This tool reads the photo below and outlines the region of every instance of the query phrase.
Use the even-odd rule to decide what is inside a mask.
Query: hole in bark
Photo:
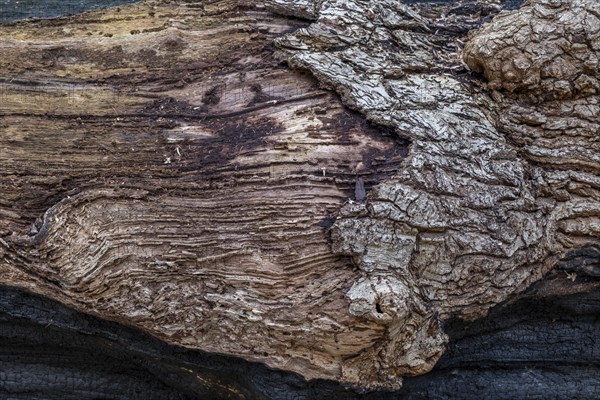
[[[376,303],[376,309],[377,313],[382,314],[383,312],[381,308],[381,307],[380,303]]]

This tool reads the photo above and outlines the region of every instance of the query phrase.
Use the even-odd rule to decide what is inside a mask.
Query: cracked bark
[[[169,343],[255,361],[311,379],[327,379],[362,388],[399,389],[404,376],[426,374],[443,355],[449,337],[444,322],[481,318],[493,307],[516,296],[557,266],[566,272],[596,277],[600,213],[597,40],[600,30],[597,6],[584,1],[530,1],[518,10],[496,16],[501,3],[402,4],[395,1],[234,2],[224,0],[198,3],[149,1],[108,11],[1,27],[2,49],[0,220],[0,282],[50,297],[83,312],[137,327]]]

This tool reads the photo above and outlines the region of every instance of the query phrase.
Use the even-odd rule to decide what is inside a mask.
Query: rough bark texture
[[[350,202],[342,209],[333,229],[334,251],[351,256],[363,273],[347,294],[351,313],[385,325],[387,338],[343,365],[345,380],[397,383],[397,375],[418,374],[430,369],[444,351],[445,337],[438,320],[454,316],[470,319],[485,315],[489,308],[540,279],[567,251],[598,240],[600,154],[597,97],[598,60],[595,47],[600,30],[597,7],[583,1],[531,1],[520,10],[500,16],[492,24],[470,35],[463,56],[472,69],[486,72],[490,89],[521,90],[522,97],[495,92],[491,97],[467,84],[472,80],[461,74],[459,33],[449,28],[451,23],[468,26],[465,15],[424,19],[418,10],[393,1],[365,2],[323,1],[317,22],[278,41],[291,65],[308,69],[339,92],[347,104],[365,114],[372,122],[393,128],[398,135],[411,141],[410,154],[398,174],[374,187],[364,204]],[[529,55],[529,62],[518,57],[516,53]]]
[[[442,322],[452,319],[475,319],[537,281],[559,262],[565,270],[597,272],[596,244],[600,243],[600,165],[597,40],[600,28],[598,7],[584,1],[528,1],[520,10],[502,14],[480,30],[469,34],[502,8],[493,2],[406,5],[393,0],[359,1],[242,2],[223,0],[175,3],[155,1],[59,20],[0,27],[3,77],[0,108],[0,282],[43,294],[84,312],[138,327],[169,343],[240,357],[313,378],[329,379],[366,388],[400,388],[403,376],[427,373],[443,354],[448,338]],[[488,85],[466,69],[486,74]],[[374,127],[341,104],[363,113]]]

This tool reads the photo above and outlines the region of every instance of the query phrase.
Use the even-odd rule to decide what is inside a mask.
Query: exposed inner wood
[[[335,95],[319,87],[314,78],[286,67],[272,57],[271,43],[275,36],[305,26],[305,22],[275,16],[260,7],[222,1],[202,4],[154,5],[147,3],[53,21],[32,22],[1,28],[2,72],[0,118],[0,266],[2,283],[21,286],[50,296],[86,312],[140,327],[167,341],[218,353],[232,354],[314,377],[338,378],[340,361],[369,347],[380,338],[384,327],[349,315],[345,293],[358,275],[348,259],[331,253],[327,230],[337,210],[354,192],[357,164],[368,166],[372,172],[360,174],[367,187],[395,173],[407,152],[407,143],[368,126],[363,118],[343,107]]]
[[[565,270],[585,270],[584,253],[598,244],[600,209],[597,70],[588,66],[590,60],[573,57],[564,70],[536,65],[548,96],[541,96],[538,85],[502,85],[513,72],[503,68],[531,41],[538,52],[553,47],[552,37],[525,30],[532,18],[541,18],[555,36],[571,32],[560,16],[585,13],[567,50],[599,37],[598,9],[581,2],[528,1],[521,10],[500,16],[476,34],[466,35],[499,12],[500,6],[486,3],[408,6],[393,0],[351,1],[248,2],[223,0],[199,2],[153,1],[51,21],[28,22],[0,28],[0,249],[0,283],[23,287],[92,314],[141,328],[167,342],[261,362],[311,378],[325,378],[369,388],[399,388],[402,376],[429,372],[443,353],[447,339],[441,321],[456,317],[472,320],[538,280],[562,258]],[[513,43],[506,26],[523,27],[525,40]],[[487,86],[467,69],[484,72],[491,83]],[[361,115],[342,106],[342,101],[378,126],[370,126]],[[488,43],[510,50],[487,52]]]

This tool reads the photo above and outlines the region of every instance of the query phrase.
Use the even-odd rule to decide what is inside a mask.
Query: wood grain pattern
[[[314,377],[339,377],[339,361],[372,345],[380,337],[382,327],[346,314],[345,292],[357,275],[349,260],[331,253],[327,232],[336,211],[354,192],[358,163],[369,169],[361,174],[367,186],[395,172],[407,151],[405,143],[371,128],[361,117],[343,107],[334,94],[322,89],[311,76],[291,71],[273,58],[270,43],[274,37],[306,23],[274,16],[260,7],[223,1],[202,4],[158,5],[147,3],[52,21],[33,22],[1,28],[2,79],[0,171],[1,281],[51,296],[84,311],[140,327],[165,340],[213,352],[236,355]]]
[[[154,1],[61,19],[0,27],[0,146],[0,283],[22,287],[103,318],[136,326],[168,342],[265,363],[272,367],[367,388],[400,388],[402,377],[428,372],[443,354],[448,339],[442,323],[453,318],[476,319],[539,279],[562,259],[571,269],[588,267],[584,252],[598,244],[600,205],[598,166],[597,89],[590,91],[599,74],[582,59],[569,59],[573,75],[549,67],[543,88],[555,97],[540,97],[539,87],[505,85],[508,64],[527,42],[512,43],[504,26],[527,26],[531,18],[545,19],[543,26],[565,28],[563,19],[576,9],[586,13],[584,39],[598,37],[597,10],[577,2],[528,1],[521,10],[501,15],[480,31],[468,34],[499,13],[501,7],[483,2],[474,5],[351,1]],[[494,40],[512,50],[488,53],[485,46]],[[533,40],[537,52],[552,46],[552,40]],[[591,77],[587,86],[577,80],[579,69]],[[468,71],[485,71],[490,84]],[[564,78],[575,86],[568,92],[559,81]]]

